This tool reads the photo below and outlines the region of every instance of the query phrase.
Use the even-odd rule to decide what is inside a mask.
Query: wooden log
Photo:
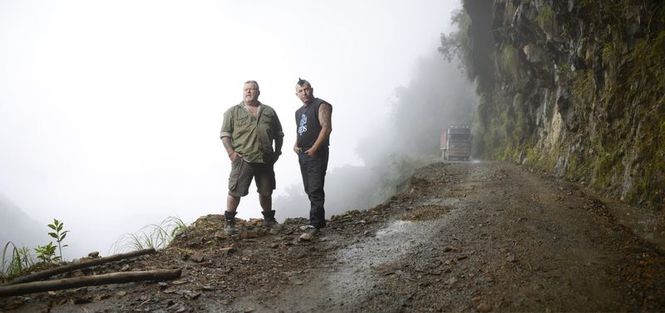
[[[33,282],[4,286],[0,286],[0,297],[8,297],[40,292],[68,289],[89,286],[124,283],[143,281],[159,281],[175,279],[181,277],[181,269],[163,270],[121,272],[90,276],[84,276],[80,277],[55,280]]]
[[[48,278],[55,275],[73,271],[79,269],[90,267],[119,260],[127,259],[149,254],[156,253],[154,248],[134,251],[127,253],[114,255],[95,259],[83,260],[78,263],[73,263],[50,269],[29,274],[24,276],[18,277],[8,283],[9,285],[41,280]]]

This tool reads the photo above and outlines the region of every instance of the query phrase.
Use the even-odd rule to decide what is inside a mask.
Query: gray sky
[[[437,48],[440,32],[450,32],[450,12],[459,6],[458,0],[280,1],[22,1],[0,0],[0,192],[44,225],[59,217],[71,232],[67,240],[74,251],[99,250],[105,252],[120,235],[171,216],[179,216],[188,223],[205,214],[218,213],[224,208],[230,164],[218,137],[222,112],[242,99],[242,83],[250,78],[258,81],[262,90],[260,101],[275,107],[286,131],[284,155],[276,165],[278,196],[288,185],[301,184],[295,155],[290,151],[295,135],[294,112],[300,104],[293,91],[298,76],[312,81],[315,95],[331,102],[334,106],[330,169],[348,164],[362,165],[355,151],[359,139],[385,118],[396,87],[408,84],[418,58]],[[242,219],[261,215],[254,190],[240,202],[239,215]]]

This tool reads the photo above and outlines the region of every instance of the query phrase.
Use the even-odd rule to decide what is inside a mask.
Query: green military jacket
[[[233,149],[238,153],[242,155],[244,160],[251,163],[273,163],[277,158],[280,151],[275,152],[273,148],[273,141],[278,140],[282,142],[284,136],[282,126],[274,109],[267,105],[260,103],[256,118],[246,109],[244,101],[230,108],[224,113],[223,122],[220,134],[220,138],[231,137]]]

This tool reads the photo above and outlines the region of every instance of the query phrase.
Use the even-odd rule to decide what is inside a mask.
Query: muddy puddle
[[[373,296],[377,286],[377,275],[381,275],[375,269],[398,260],[408,254],[414,248],[427,243],[433,234],[437,234],[437,230],[447,225],[449,218],[455,210],[438,219],[422,221],[394,220],[371,236],[366,237],[358,242],[338,251],[329,257],[332,265],[318,269],[319,273],[311,276],[309,281],[298,282],[297,286],[285,291],[280,295],[272,299],[260,299],[250,296],[237,300],[233,305],[236,311],[273,312],[277,309],[287,312],[303,312],[315,309],[323,309],[327,312],[349,312],[361,302]],[[445,203],[449,205],[449,201],[443,201],[430,200],[430,203],[440,204]],[[327,241],[324,236],[322,240]]]

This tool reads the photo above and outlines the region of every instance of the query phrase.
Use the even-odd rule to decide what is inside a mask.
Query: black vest
[[[321,125],[318,116],[319,108],[322,103],[326,103],[322,99],[314,98],[311,103],[298,109],[295,114],[297,129],[297,146],[301,148],[307,149],[313,146],[321,130]],[[329,143],[328,137],[320,147],[328,147]]]

